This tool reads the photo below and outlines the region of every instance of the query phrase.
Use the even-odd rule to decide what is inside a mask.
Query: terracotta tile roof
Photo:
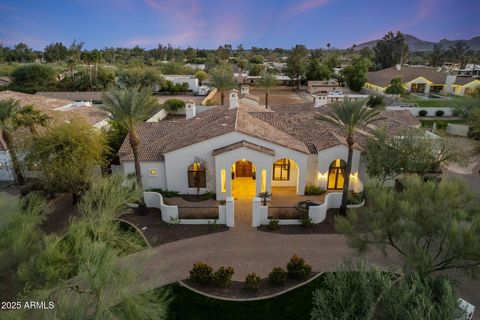
[[[243,140],[242,141],[220,148],[213,150],[212,155],[214,156],[240,148],[244,147],[267,154],[273,156],[275,156],[275,151],[271,149]]]
[[[423,77],[435,84],[445,84],[447,74],[438,71],[434,68],[426,67],[406,66],[402,66],[401,70],[397,70],[396,67],[392,67],[378,71],[368,72],[367,77],[367,82],[381,87],[385,87],[389,85],[392,79],[396,77],[401,77],[403,82],[405,83],[415,79],[419,77]]]
[[[469,77],[457,76],[455,81],[454,84],[460,85],[464,85],[469,83],[475,81],[476,79],[472,77]]]
[[[219,107],[202,113],[192,119],[184,120],[164,120],[154,123],[143,123],[136,128],[140,138],[139,154],[140,161],[156,161],[163,160],[163,154],[234,131],[238,132],[283,146],[290,149],[309,154],[315,154],[321,150],[346,143],[341,131],[333,125],[327,122],[316,120],[316,115],[321,112],[328,112],[331,108],[313,108],[313,104],[302,104],[300,105],[276,106],[269,109],[241,105],[237,108],[230,110],[225,107]],[[361,150],[365,148],[367,136],[373,134],[375,127],[385,126],[391,134],[406,126],[419,126],[419,122],[407,111],[384,111],[373,127],[360,130],[354,134],[357,143],[354,147]],[[124,161],[132,161],[133,157],[127,137],[119,151],[120,159]],[[265,148],[243,141],[217,149],[213,153],[224,152],[248,143],[250,148]]]
[[[258,102],[260,102],[260,98],[257,96],[250,94],[245,93],[241,95],[240,99],[244,99],[243,98],[252,100]]]
[[[33,105],[36,110],[43,111],[51,110],[71,104],[74,101],[63,99],[51,98],[45,97],[24,93],[13,91],[8,90],[4,91],[0,91],[0,100],[6,100],[11,99],[18,100],[22,106],[29,105]]]
[[[40,96],[59,99],[64,99],[76,101],[101,101],[103,100],[101,91],[91,91],[81,92],[73,91],[69,92],[68,91],[64,92],[38,92],[34,95]]]

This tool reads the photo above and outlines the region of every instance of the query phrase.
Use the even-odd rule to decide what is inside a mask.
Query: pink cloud
[[[288,15],[291,16],[300,14],[306,11],[328,4],[331,0],[306,0],[301,2],[293,4],[294,5],[289,6],[285,12],[287,16]]]
[[[436,1],[434,0],[422,0],[424,1],[420,1],[419,10],[418,8],[417,18],[422,19],[426,18],[431,15],[432,12],[435,7]]]

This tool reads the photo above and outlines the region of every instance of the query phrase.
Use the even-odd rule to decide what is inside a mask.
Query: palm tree
[[[347,205],[347,200],[350,178],[352,162],[354,139],[354,134],[356,130],[366,126],[371,123],[379,119],[378,115],[381,110],[366,108],[364,105],[365,101],[360,100],[358,101],[344,101],[333,105],[331,112],[318,115],[316,118],[323,121],[329,122],[341,130],[346,137],[346,141],[348,146],[348,153],[347,164],[345,169],[345,173],[343,190],[342,201],[339,213],[342,215],[346,215]]]
[[[219,92],[220,90],[221,98],[221,105],[224,105],[224,101],[225,91],[231,89],[235,87],[235,82],[231,68],[224,66],[218,66],[214,71],[211,76],[212,83],[214,87],[216,87]]]
[[[40,126],[45,127],[47,124],[50,117],[43,113],[34,109],[32,105],[26,105],[18,110],[15,115],[13,119],[13,124],[15,129],[20,127],[24,127],[29,129],[29,130],[32,135],[37,133],[37,129],[36,126]]]
[[[10,154],[11,159],[13,167],[17,180],[19,184],[24,184],[24,177],[21,170],[20,163],[17,156],[15,147],[12,138],[12,133],[14,129],[14,120],[16,112],[20,109],[20,102],[9,98],[9,100],[0,100],[0,128],[2,137],[5,143]]]
[[[142,188],[142,183],[139,158],[138,155],[139,138],[137,133],[136,126],[147,119],[159,105],[158,101],[152,94],[151,88],[146,88],[139,90],[136,88],[129,88],[121,90],[115,90],[104,93],[103,99],[105,108],[110,114],[110,118],[119,126],[129,133],[129,142],[134,157],[136,180],[139,187]]]
[[[265,72],[267,73],[263,73],[259,82],[259,86],[263,88],[265,91],[265,107],[268,108],[269,104],[269,93],[270,89],[274,87],[276,84],[276,77],[273,73]]]

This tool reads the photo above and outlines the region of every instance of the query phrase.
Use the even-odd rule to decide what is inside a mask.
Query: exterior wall
[[[11,163],[11,159],[9,154],[8,151],[3,150],[5,151],[0,151],[0,181],[15,181],[15,177]]]
[[[364,87],[369,90],[374,92],[383,93],[386,89],[386,87],[382,87],[366,82],[368,83],[365,83]]]
[[[277,181],[279,180],[275,181],[273,179],[273,163],[274,163],[282,158],[276,158],[272,163],[272,178],[271,185],[274,187],[296,187],[299,175],[299,169],[297,164],[292,161],[291,160],[290,171],[290,178],[289,180]],[[307,167],[307,171],[308,173],[308,169]]]
[[[193,91],[195,93],[199,92],[198,91],[199,84],[197,78],[185,76],[185,77],[176,76],[164,75],[164,79],[167,80],[171,81],[172,83],[177,84],[188,83],[189,87],[189,90]]]
[[[411,91],[412,84],[424,84],[425,86],[424,93],[429,93],[432,82],[422,77],[419,77],[415,79],[410,81],[405,84],[407,87],[409,92],[410,91]]]
[[[426,117],[427,116],[436,116],[436,111],[440,110],[444,111],[444,115],[445,117],[449,116],[453,116],[453,108],[445,107],[438,108],[430,107],[423,108],[419,107],[407,107],[409,108],[401,107],[389,106],[384,109],[389,110],[399,111],[397,110],[403,111],[407,110],[414,116],[418,117],[421,110],[423,110],[427,111]]]
[[[343,145],[338,145],[318,152],[317,179],[317,185],[322,188],[327,189],[328,175],[331,163],[337,159],[341,159],[346,162],[348,158],[348,147]],[[354,149],[352,160],[352,166],[351,171],[352,175],[357,176],[357,178],[351,178],[349,189],[358,189],[357,183],[361,183],[360,178],[361,176],[358,175],[360,160],[360,151]]]
[[[160,161],[158,162],[141,162],[140,165],[143,185],[144,189],[159,188],[163,189],[163,190],[167,189],[166,183],[165,168],[165,161]],[[127,162],[122,162],[123,172],[125,176],[131,173],[135,173],[134,163],[132,160]],[[157,171],[157,176],[149,176],[149,170],[153,169]]]

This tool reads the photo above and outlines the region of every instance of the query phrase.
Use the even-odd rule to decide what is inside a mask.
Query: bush
[[[270,230],[278,230],[279,228],[279,221],[276,217],[272,217],[274,218],[270,219],[269,224],[269,226],[268,224]]]
[[[205,284],[209,283],[212,279],[212,275],[213,269],[209,266],[206,264],[200,262],[195,264],[194,264],[191,270],[190,269],[190,274],[189,279],[193,282],[201,284]]]
[[[222,288],[226,288],[230,286],[232,277],[234,273],[234,269],[231,267],[225,267],[221,266],[213,275],[213,281],[215,285]]]
[[[306,279],[310,273],[311,271],[311,266],[307,264],[306,264],[304,259],[296,255],[295,255],[289,260],[291,261],[287,264],[288,276],[292,278],[301,279]]]
[[[442,117],[444,115],[444,111],[442,110],[437,110],[435,113],[436,116],[438,117]]]
[[[249,291],[256,291],[259,289],[261,281],[260,277],[258,276],[254,273],[251,273],[247,275],[245,279],[244,288]]]
[[[43,185],[41,180],[34,178],[36,179],[31,179],[24,184],[20,189],[20,194],[23,196],[25,196],[30,193],[36,191],[43,191]]]
[[[350,205],[354,205],[362,203],[364,196],[363,192],[357,193],[356,193],[351,190],[349,190],[347,197],[347,204]]]
[[[460,116],[460,114],[459,110],[454,109],[452,112],[452,115],[456,117]]]
[[[269,279],[270,283],[276,286],[281,286],[285,284],[287,277],[287,273],[284,269],[280,267],[275,267],[277,268],[273,268],[272,270],[269,274]]]
[[[51,89],[53,89],[57,82],[57,72],[49,65],[34,63],[21,65],[13,71],[11,75],[12,79],[12,83],[10,85],[10,89],[23,92],[30,93],[34,93],[38,91],[48,91]]]
[[[156,192],[162,194],[162,196],[166,198],[170,198],[179,196],[179,192],[178,191],[164,190],[160,189],[162,188],[150,188],[152,189],[148,189],[145,191]]]
[[[374,107],[382,106],[383,104],[383,97],[381,96],[371,95],[368,100],[366,105],[371,108],[376,108]]]
[[[301,225],[305,228],[308,228],[313,226],[314,224],[312,220],[309,216],[308,214],[304,215],[300,218]]]
[[[209,191],[207,192],[205,192],[202,196],[203,199],[206,200],[212,199],[216,199],[216,193]]]
[[[185,107],[185,102],[179,99],[172,98],[165,101],[163,105],[168,111],[176,114],[178,110]]]
[[[419,112],[419,116],[423,117],[427,115],[428,112],[425,110],[420,110]]]
[[[305,192],[304,190],[305,195],[322,195],[327,192],[326,190],[314,185],[307,185],[305,188]]]

